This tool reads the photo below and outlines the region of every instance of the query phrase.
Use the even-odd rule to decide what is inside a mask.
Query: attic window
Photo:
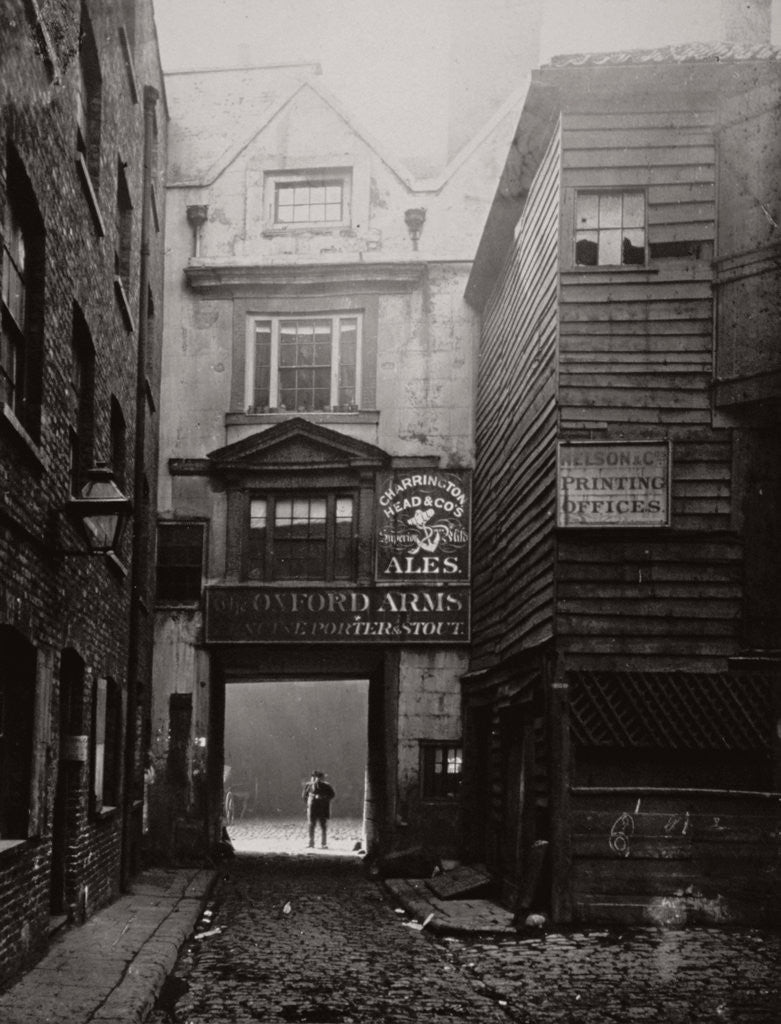
[[[269,224],[276,229],[286,229],[306,226],[331,227],[348,225],[350,218],[350,172],[345,170],[329,171],[300,174],[279,174],[271,175],[268,182]]]

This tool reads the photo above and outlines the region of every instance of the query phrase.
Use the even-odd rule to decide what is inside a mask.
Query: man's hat
[[[315,770],[312,772],[312,776],[320,778],[324,777],[324,773],[321,771]]]

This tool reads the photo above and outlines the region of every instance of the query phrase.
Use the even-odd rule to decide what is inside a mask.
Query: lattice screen
[[[613,747],[704,750],[748,750],[767,749],[771,742],[771,676],[758,674],[730,673],[714,675],[687,673],[577,672],[569,674],[571,726],[573,742],[590,747]]]

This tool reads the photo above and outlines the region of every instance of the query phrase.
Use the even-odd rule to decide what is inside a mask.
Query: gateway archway
[[[224,760],[224,819],[236,852],[298,852],[306,845],[307,833],[302,787],[314,769],[323,771],[336,791],[329,828],[329,850],[345,854],[365,849],[366,790],[368,758],[369,679],[272,679],[227,683],[225,693]]]

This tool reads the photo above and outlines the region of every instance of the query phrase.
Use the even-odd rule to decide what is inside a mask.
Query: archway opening
[[[308,830],[303,788],[313,771],[322,771],[336,792],[328,826],[328,854],[356,855],[366,847],[365,809],[368,750],[368,679],[233,681],[226,686],[224,741],[224,817],[235,852],[299,853],[308,850]]]

